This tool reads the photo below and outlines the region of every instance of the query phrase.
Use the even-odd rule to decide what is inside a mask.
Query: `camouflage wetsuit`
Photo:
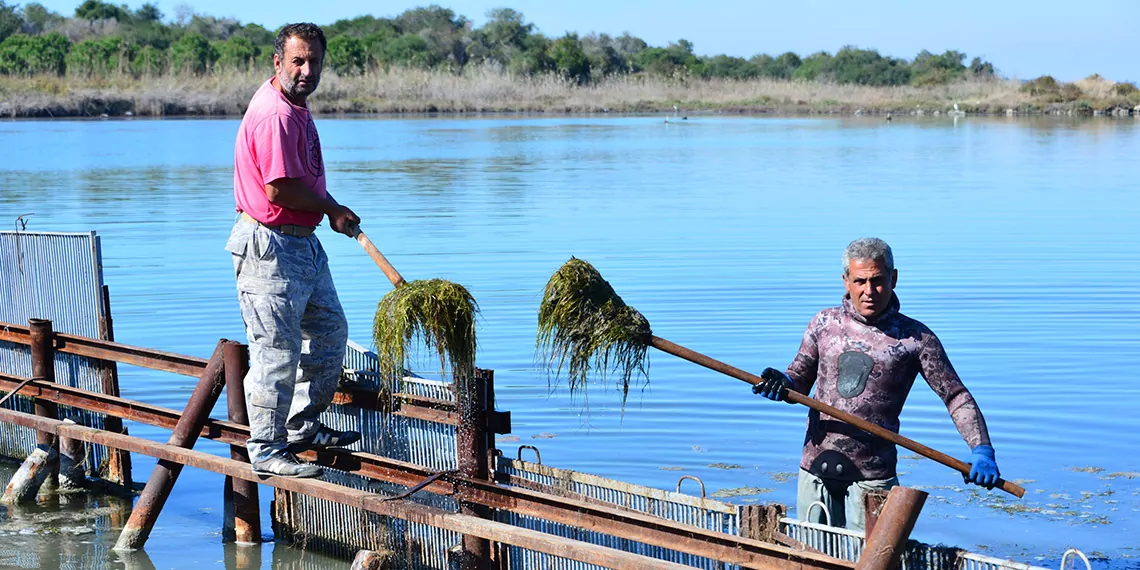
[[[921,322],[901,314],[896,296],[884,312],[870,320],[857,313],[847,297],[840,306],[820,311],[807,327],[798,354],[787,370],[794,390],[807,395],[815,385],[815,399],[897,433],[903,405],[919,372],[944,402],[957,429],[970,448],[990,442],[984,419],[972,396],[954,370],[937,336]],[[846,518],[848,527],[862,527],[861,495],[869,488],[888,488],[896,483],[897,451],[895,445],[812,409],[809,415],[801,462],[800,504],[812,493],[829,506],[841,507],[843,497],[828,496],[845,492],[852,503],[830,514]],[[799,518],[808,520],[808,502],[797,507]]]

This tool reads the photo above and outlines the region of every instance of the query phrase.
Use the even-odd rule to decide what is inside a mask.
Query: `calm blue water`
[[[804,327],[815,312],[840,301],[841,251],[851,239],[869,234],[894,246],[902,310],[934,328],[986,416],[1003,475],[1029,489],[1023,501],[965,486],[954,472],[902,450],[902,482],[931,493],[914,536],[1053,568],[1068,546],[1094,556],[1094,567],[1140,568],[1140,385],[1136,372],[1140,354],[1140,198],[1137,193],[1140,128],[1130,120],[928,119],[887,123],[874,119],[698,118],[666,125],[657,117],[610,118],[319,119],[331,193],[362,216],[365,231],[407,279],[441,277],[466,285],[481,304],[478,365],[496,370],[497,407],[513,411],[514,433],[499,444],[512,457],[519,444],[538,445],[545,463],[670,489],[683,474],[700,476],[711,493],[748,486],[766,491],[732,500],[794,502],[796,468],[807,410],[752,397],[747,385],[661,353],[652,354],[651,382],[622,412],[616,392],[599,385],[589,391],[589,412],[563,388],[550,389],[533,356],[536,313],[546,279],[572,255],[591,261],[626,301],[646,315],[658,335],[753,372],[786,365],[796,352]],[[206,358],[220,337],[245,340],[224,243],[233,221],[232,150],[238,119],[220,120],[0,122],[0,228],[31,211],[30,231],[96,231],[101,239],[118,341]],[[232,557],[220,542],[222,477],[187,469],[146,550],[156,567],[222,566]],[[354,340],[368,345],[375,304],[392,287],[354,241],[321,229]],[[969,455],[938,397],[919,379],[903,415],[903,435],[964,459]],[[183,407],[195,379],[122,367],[123,396],[169,407]],[[130,424],[131,433],[164,442],[170,432]],[[136,478],[143,481],[154,461],[136,455]],[[279,556],[266,544],[262,565]],[[206,441],[200,448],[222,454],[225,449]]]

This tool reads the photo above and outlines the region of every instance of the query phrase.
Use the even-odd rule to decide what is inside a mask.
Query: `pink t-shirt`
[[[274,85],[271,78],[263,84],[252,98],[238,130],[235,147],[234,191],[237,211],[244,212],[266,225],[293,224],[307,226],[317,226],[323,218],[323,213],[297,210],[282,207],[269,202],[265,189],[266,184],[281,178],[296,178],[321,197],[327,196],[324,166],[319,137],[310,112],[307,108],[292,104]]]

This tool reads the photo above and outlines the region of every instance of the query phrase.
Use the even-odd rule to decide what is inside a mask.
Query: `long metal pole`
[[[55,352],[53,342],[53,330],[51,321],[43,319],[29,319],[29,329],[31,340],[32,376],[50,382],[55,383]],[[34,409],[37,416],[53,419],[58,419],[58,407],[56,403],[43,398],[34,398]],[[58,486],[58,462],[54,462],[45,482],[53,488]],[[55,442],[50,434],[36,433],[37,447],[51,447]]]
[[[144,545],[183,467],[178,461],[160,460],[153,471],[128,520],[115,546],[114,550],[137,550]],[[174,429],[168,445],[189,449],[195,444],[224,385],[224,363],[223,356],[224,346],[232,342],[222,339],[218,344],[187,404],[186,408]]]
[[[246,480],[227,477],[225,488],[225,516],[223,538],[242,544],[256,544],[261,542],[261,534],[258,489],[257,484]],[[248,416],[244,391],[244,379],[249,369],[249,350],[247,345],[235,343],[227,343],[224,348],[225,378],[229,422],[248,427]],[[239,445],[230,445],[231,459],[246,463],[250,462],[246,447]]]

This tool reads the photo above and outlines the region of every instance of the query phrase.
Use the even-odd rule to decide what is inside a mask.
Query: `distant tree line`
[[[339,20],[324,27],[328,43],[326,66],[341,75],[356,75],[393,66],[460,71],[470,65],[495,65],[515,75],[556,74],[581,85],[618,75],[649,74],[671,78],[785,79],[879,86],[944,84],[970,78],[993,78],[995,66],[976,57],[967,63],[967,54],[952,50],[938,55],[923,50],[912,60],[883,56],[875,50],[846,46],[835,53],[819,52],[803,57],[791,52],[775,55],[759,54],[747,59],[725,55],[697,56],[692,43],[683,39],[659,48],[631,35],[575,34],[552,39],[538,32],[517,10],[493,9],[482,27],[448,9],[433,5],[408,10],[393,18],[366,16]],[[134,10],[98,0],[85,0],[71,17],[56,13],[38,3],[10,4],[0,0],[0,74],[17,75],[51,74],[96,77],[177,74],[206,74],[223,70],[270,71],[275,32],[258,25],[180,11],[168,20],[153,2]]]

